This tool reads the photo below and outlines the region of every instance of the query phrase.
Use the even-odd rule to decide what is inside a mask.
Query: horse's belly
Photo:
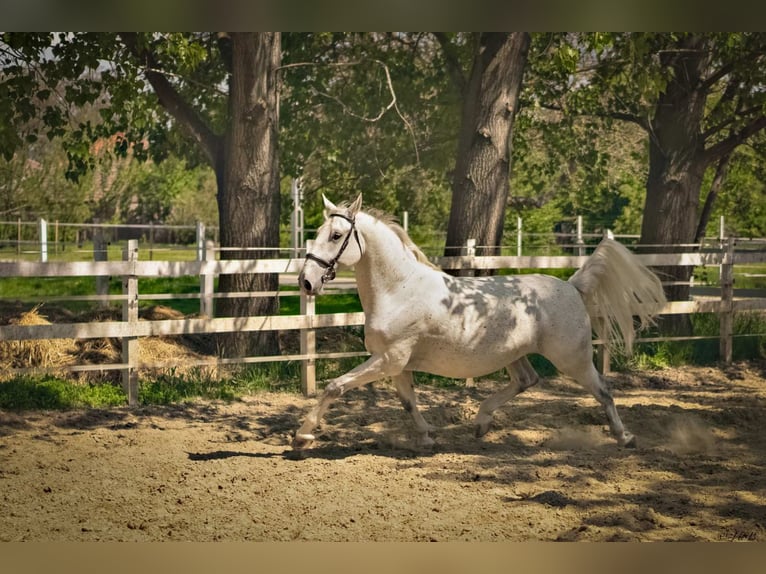
[[[477,348],[462,341],[453,341],[444,338],[436,340],[423,341],[415,348],[407,366],[408,370],[427,372],[444,377],[463,378],[483,376],[500,370],[522,356],[534,351],[533,345],[527,344],[488,345]]]
[[[453,378],[468,378],[484,376],[500,370],[512,362],[512,360],[494,362],[483,360],[477,361],[467,357],[462,358],[453,356],[451,356],[435,361],[430,359],[416,360],[411,361],[406,370],[424,372],[444,377]]]

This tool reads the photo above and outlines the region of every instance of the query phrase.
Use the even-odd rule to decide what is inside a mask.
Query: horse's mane
[[[428,258],[416,244],[412,240],[404,229],[397,221],[395,217],[380,210],[373,208],[368,209],[364,209],[364,213],[385,224],[391,229],[400,240],[406,249],[411,252],[417,261],[433,269],[440,270],[442,269],[431,262]],[[347,209],[349,205],[341,204],[338,209]]]
[[[413,254],[417,261],[433,269],[442,270],[437,266],[431,262],[418,246],[414,243],[405,230],[398,223],[394,217],[390,215],[374,209],[364,211],[369,215],[387,225],[397,236],[405,247]]]

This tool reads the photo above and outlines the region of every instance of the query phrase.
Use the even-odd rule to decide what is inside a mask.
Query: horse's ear
[[[333,211],[337,211],[337,207],[323,194],[322,195],[324,206],[324,216],[326,220]]]
[[[362,204],[362,194],[360,193],[356,200],[352,203],[349,209],[350,214],[353,218],[360,211]]]

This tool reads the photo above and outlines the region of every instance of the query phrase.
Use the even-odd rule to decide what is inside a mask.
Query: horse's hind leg
[[[481,403],[479,410],[474,420],[476,437],[482,437],[487,433],[493,419],[493,412],[500,406],[539,381],[538,375],[525,356],[505,367],[511,380],[511,384],[490,396]]]
[[[591,393],[602,406],[606,414],[612,434],[620,445],[629,448],[635,448],[636,444],[634,435],[626,430],[618,414],[612,397],[603,379],[594,366],[589,354],[588,359],[579,369],[557,367],[565,374],[572,377]]]
[[[413,375],[411,371],[404,371],[401,373],[392,377],[398,395],[403,407],[411,416],[414,422],[417,434],[417,444],[420,446],[429,447],[433,445],[434,441],[428,434],[432,427],[427,423],[418,409],[413,384]]]

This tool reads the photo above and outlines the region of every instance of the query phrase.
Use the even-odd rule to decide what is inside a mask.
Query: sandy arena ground
[[[497,411],[493,430],[482,440],[474,439],[471,421],[480,401],[497,383],[477,381],[476,387],[457,389],[418,388],[418,398],[426,419],[438,428],[434,450],[418,451],[408,441],[409,420],[388,384],[347,393],[329,412],[312,451],[302,461],[289,456],[291,436],[314,400],[283,393],[265,393],[232,403],[200,402],[177,406],[58,412],[0,413],[0,541],[184,541],[246,540],[269,541],[313,540],[322,541],[657,541],[661,540],[766,541],[766,363],[748,363],[721,369],[708,367],[613,375],[610,380],[621,417],[640,442],[637,450],[620,449],[606,433],[605,417],[595,401],[571,381],[552,378]]]

